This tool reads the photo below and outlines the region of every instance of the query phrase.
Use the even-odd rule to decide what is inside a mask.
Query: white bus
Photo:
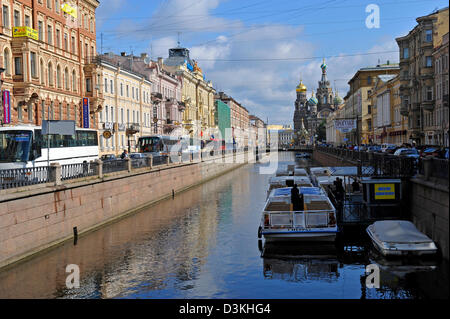
[[[43,136],[41,127],[21,125],[12,127],[0,127],[0,170],[5,169],[28,168],[46,166],[50,163],[58,163],[61,165],[83,163],[93,161],[99,158],[98,141],[97,131],[92,129],[85,129],[77,128],[74,136],[58,135]]]

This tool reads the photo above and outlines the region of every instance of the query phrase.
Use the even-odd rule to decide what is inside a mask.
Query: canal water
[[[266,194],[269,175],[260,174],[260,168],[265,164],[249,164],[226,175],[178,195],[173,199],[159,203],[140,212],[79,238],[76,244],[69,242],[0,273],[0,298],[194,298],[307,299],[312,298],[331,299],[393,299],[448,298],[448,263],[432,260],[384,260],[376,254],[365,236],[340,240],[336,245],[321,246],[306,244],[268,246],[257,238],[257,231]],[[377,264],[380,269],[380,288],[367,288],[365,282],[365,269],[368,264]],[[80,289],[66,289],[66,267],[71,263],[80,267]],[[280,166],[296,162],[293,153],[281,153]],[[314,164],[304,159],[296,163],[306,167]]]

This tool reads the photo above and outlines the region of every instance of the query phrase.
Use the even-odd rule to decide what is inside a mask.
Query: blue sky
[[[312,1],[290,0],[277,1],[272,0],[109,0],[100,2],[100,6],[97,10],[97,41],[98,51],[108,52],[147,53],[154,58],[167,57],[169,48],[175,47],[179,38],[181,45],[190,49],[192,58],[198,60],[208,80],[212,81],[216,90],[225,92],[239,101],[252,113],[271,123],[291,124],[294,110],[295,90],[301,76],[308,89],[308,95],[316,89],[321,75],[320,65],[323,57],[327,59],[329,80],[343,98],[348,89],[348,81],[359,68],[389,61],[398,63],[398,48],[395,41],[396,37],[406,35],[416,24],[415,18],[429,14],[435,9],[447,6],[449,2],[438,0],[322,0]],[[365,22],[368,15],[365,8],[370,4],[376,4],[380,9],[380,28],[367,28]]]

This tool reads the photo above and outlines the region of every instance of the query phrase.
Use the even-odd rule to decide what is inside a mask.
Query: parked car
[[[375,145],[371,145],[373,146],[368,146],[367,148],[367,152],[381,152],[381,146]]]
[[[430,148],[425,148],[420,154],[421,157],[430,156],[434,156],[438,157],[439,155],[439,151],[440,151],[439,147],[428,147]]]
[[[398,148],[394,153],[394,155],[398,156],[402,156],[416,158],[417,160],[420,156],[417,150],[416,149],[406,148]]]
[[[397,145],[393,144],[388,144],[386,143],[381,145],[381,152],[385,153],[388,150],[392,150],[397,148]]]
[[[384,153],[387,154],[394,154],[397,149],[398,149],[400,148],[395,145],[390,145],[392,146],[387,146],[389,147],[385,148]]]
[[[148,156],[143,153],[130,153],[129,156],[129,158],[134,159],[145,158]]]
[[[111,161],[119,159],[113,154],[106,154],[101,156],[100,160],[104,162],[107,161]]]

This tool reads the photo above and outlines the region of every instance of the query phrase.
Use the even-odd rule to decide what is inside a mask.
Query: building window
[[[30,17],[29,15],[25,15],[25,26],[30,27],[31,27],[31,22]]]
[[[71,38],[71,46],[72,54],[76,54],[75,42],[75,38],[73,35]]]
[[[427,56],[425,57],[426,61],[426,67],[432,67],[432,58],[431,56]]]
[[[27,109],[28,117],[28,121],[31,122],[33,121],[33,106],[32,104],[28,104]]]
[[[48,44],[52,45],[52,26],[48,25],[47,32],[47,40]]]
[[[69,120],[70,120],[70,104],[67,104],[66,107],[66,119]]]
[[[2,14],[3,16],[3,23],[4,27],[8,28],[10,27],[9,18],[9,7],[4,5],[3,6]]]
[[[63,112],[62,107],[62,103],[59,103],[59,120],[62,120],[63,119],[62,114]]]
[[[41,84],[45,84],[45,72],[43,62],[43,60],[40,60],[40,70]]]
[[[69,72],[67,68],[66,68],[64,72],[64,76],[65,88],[67,90],[69,90],[70,87],[69,82]]]
[[[113,82],[114,81],[110,80],[110,90],[111,94],[114,94],[114,91]]]
[[[44,120],[45,120],[45,102],[46,101],[42,100],[41,105],[41,119]]]
[[[52,3],[51,5],[52,0],[47,0],[47,8],[50,9],[52,8]]]
[[[61,48],[60,41],[60,30],[58,29],[56,29],[56,46],[57,48]]]
[[[433,91],[431,86],[427,86],[426,89],[426,95],[427,101],[432,101],[433,99]]]
[[[68,51],[68,37],[67,33],[64,33],[64,50],[67,51]]]
[[[20,21],[20,12],[18,10],[14,10],[14,26],[17,27],[21,26]]]
[[[432,42],[432,30],[426,30],[425,33],[425,41],[428,42]]]
[[[48,85],[51,86],[53,85],[53,74],[52,65],[50,62],[48,65]]]
[[[57,72],[56,76],[57,82],[57,87],[60,88],[61,88],[62,83],[61,82],[61,69],[59,65],[57,67]]]
[[[9,51],[10,50],[6,49],[4,51],[4,64],[5,74],[9,76],[10,74],[11,76],[10,56]]]
[[[18,120],[21,121],[23,120],[22,115],[22,105],[20,103],[22,102],[19,102],[18,107],[17,105]]]
[[[76,73],[74,70],[72,73],[72,89],[75,93],[77,90],[77,84]]]
[[[55,9],[57,13],[60,13],[59,0],[55,0]]]
[[[126,97],[129,97],[129,87],[130,86],[126,85]]]
[[[120,95],[123,96],[123,85],[121,82],[120,87]]]
[[[33,78],[37,78],[37,63],[36,58],[37,60],[36,53],[34,52],[30,52],[30,59],[31,75]]]
[[[40,41],[43,41],[44,40],[43,31],[43,23],[42,21],[38,21],[38,36]]]
[[[86,78],[86,91],[88,92],[92,92],[92,82],[91,78]]]
[[[15,75],[22,75],[22,58],[20,57],[15,57],[14,60],[15,71]]]

